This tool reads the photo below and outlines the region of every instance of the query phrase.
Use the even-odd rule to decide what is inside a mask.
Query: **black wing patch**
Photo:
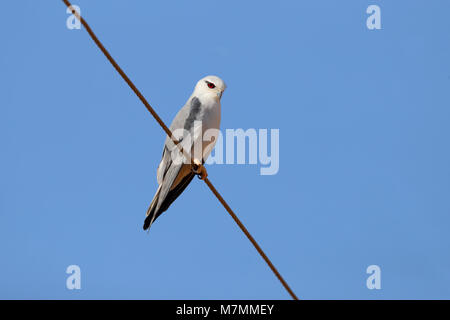
[[[198,117],[200,113],[201,106],[201,102],[200,101],[197,97],[193,97],[191,100],[190,112],[184,124],[184,129],[188,131],[192,129],[194,122]]]

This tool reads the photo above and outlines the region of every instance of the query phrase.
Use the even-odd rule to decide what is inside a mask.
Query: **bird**
[[[191,159],[185,157],[169,136],[166,137],[161,160],[157,169],[157,175],[158,188],[146,213],[143,229],[148,230],[155,220],[170,207],[170,206],[187,187],[196,174],[203,180],[206,176],[206,171],[203,166],[215,145],[218,139],[221,116],[221,98],[227,86],[223,80],[217,76],[209,75],[199,80],[196,84],[193,92],[185,104],[176,115],[170,126],[170,130],[185,151],[191,156],[194,166],[191,163]],[[208,139],[204,133],[208,131]]]

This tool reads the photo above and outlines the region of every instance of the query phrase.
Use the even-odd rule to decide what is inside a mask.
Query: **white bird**
[[[199,173],[204,179],[206,172],[203,165],[213,149],[218,137],[220,125],[221,106],[220,101],[226,85],[218,76],[207,76],[197,82],[194,91],[186,103],[178,113],[171,124],[170,129],[185,151],[193,155],[193,161],[200,169]],[[142,229],[147,230],[151,225],[173,202],[185,189],[195,176],[189,158],[187,162],[170,137],[166,137],[165,143],[161,161],[157,170],[157,179],[159,186],[149,207]],[[204,134],[208,131],[209,138],[204,140]]]

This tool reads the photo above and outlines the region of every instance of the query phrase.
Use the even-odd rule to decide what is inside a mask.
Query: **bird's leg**
[[[199,159],[194,158],[192,168],[194,173],[197,174],[200,179],[203,180],[207,177],[207,172],[201,161],[197,160]]]

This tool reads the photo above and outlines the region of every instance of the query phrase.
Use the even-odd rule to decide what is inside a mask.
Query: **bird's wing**
[[[186,139],[184,142],[183,129],[189,133],[194,126],[194,122],[200,117],[201,104],[200,100],[194,96],[182,107],[175,117],[170,126],[171,131],[175,137],[181,144],[184,149],[189,152],[193,144],[193,139]],[[174,157],[181,154],[178,148],[174,143],[171,138],[167,136],[165,142],[162,158],[157,173],[157,180],[159,184],[161,184],[166,173],[172,163],[172,153],[177,152],[177,154],[173,154]]]
[[[177,155],[182,156],[178,148],[168,136],[165,143],[162,159],[157,172],[157,179],[160,186],[147,212],[146,222],[144,224],[144,229],[147,229],[156,218],[167,209],[173,202],[184,190],[191,181],[194,176],[189,165],[181,162],[173,161]],[[201,105],[199,98],[193,97],[177,114],[170,127],[172,133],[178,129],[185,129],[189,132],[200,115]],[[194,142],[192,138],[184,140],[181,137],[174,133],[184,149],[190,151]]]

